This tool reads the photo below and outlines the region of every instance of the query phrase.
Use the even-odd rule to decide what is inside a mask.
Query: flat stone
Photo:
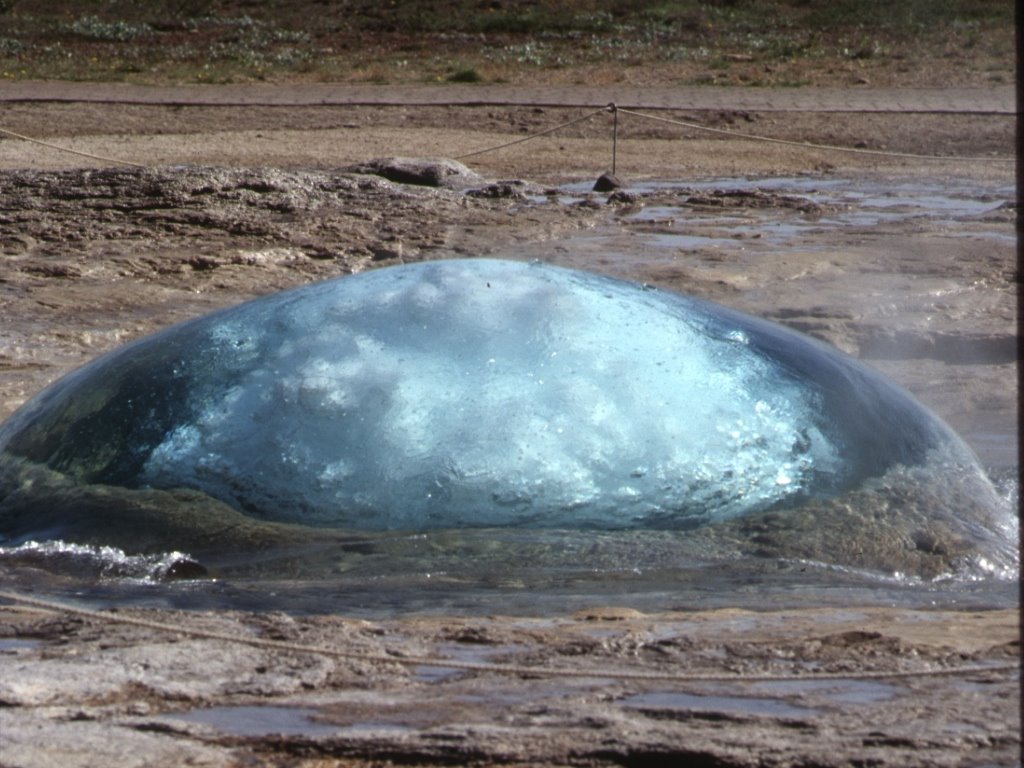
[[[345,172],[381,176],[393,182],[413,185],[454,189],[462,189],[484,183],[484,178],[461,163],[448,159],[389,157],[373,159],[347,167]]]

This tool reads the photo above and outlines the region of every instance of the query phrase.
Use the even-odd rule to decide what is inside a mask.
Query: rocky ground
[[[0,417],[61,374],[108,349],[163,326],[276,289],[404,261],[477,255],[546,259],[700,295],[792,325],[866,359],[908,387],[963,434],[986,465],[1004,474],[1016,472],[1015,205],[995,197],[983,213],[938,219],[919,216],[838,228],[819,223],[841,212],[805,196],[750,190],[741,177],[792,177],[992,188],[1012,186],[1012,119],[1006,116],[736,112],[665,113],[715,126],[823,143],[998,159],[929,161],[833,152],[704,135],[665,125],[622,125],[617,159],[626,192],[595,195],[570,182],[591,181],[610,166],[609,122],[585,123],[545,139],[464,160],[478,176],[441,188],[412,185],[345,168],[381,155],[451,157],[512,140],[584,114],[586,110],[518,107],[299,107],[284,109],[39,102],[5,108],[4,128],[146,167],[116,166],[8,138],[0,145]],[[961,664],[1000,664],[1017,657],[1016,611],[820,610],[642,615],[625,607],[566,616],[355,621],[338,616],[130,611],[134,615],[230,633],[395,656],[394,664],[263,649],[8,605],[0,608],[0,763],[7,765],[305,765],[418,763],[654,765],[691,759],[702,765],[1014,765],[1020,752],[1016,676],[1004,671],[872,681],[864,673],[938,670]],[[643,682],[600,678],[611,671],[742,673],[834,672],[849,676],[831,683]],[[583,679],[448,671],[400,660],[430,653],[465,660],[594,671]],[[196,708],[258,705],[284,707],[263,731],[238,733],[230,708],[203,724],[179,716]],[[721,236],[728,248],[684,244],[656,254],[652,236]],[[793,239],[776,249],[767,234],[777,226],[799,226]],[[670,192],[639,183],[650,178],[677,182]]]
[[[1019,751],[1017,683],[1007,671],[978,671],[962,676],[865,679],[864,674],[923,671],[1013,662],[1018,652],[1016,611],[900,613],[871,609],[789,611],[784,614],[732,610],[647,616],[627,609],[602,609],[543,619],[407,619],[399,621],[358,621],[336,616],[293,618],[283,614],[177,615],[166,611],[131,611],[131,615],[224,633],[319,646],[356,654],[388,654],[395,662],[370,662],[262,648],[7,608],[0,629],[20,639],[0,645],[4,766],[282,765],[295,766],[423,764],[637,766],[687,763],[711,766],[1014,765]],[[465,672],[412,661],[428,654],[456,662],[508,664],[573,670],[578,676],[556,678],[534,673]],[[775,680],[700,682],[615,680],[619,672],[735,677],[769,675]],[[833,673],[832,680],[798,681],[794,677],[807,672]]]

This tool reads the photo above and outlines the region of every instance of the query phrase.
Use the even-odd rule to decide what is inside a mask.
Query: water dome
[[[52,385],[0,426],[0,534],[12,541],[84,530],[83,511],[104,505],[30,500],[41,487],[86,488],[142,509],[160,493],[237,520],[349,532],[517,529],[698,531],[711,525],[737,532],[747,521],[794,510],[822,509],[822,520],[892,476],[917,476],[940,466],[981,478],[974,456],[950,429],[899,387],[837,350],[793,331],[701,300],[547,264],[492,260],[449,260],[391,267],[274,294],[170,328],[104,356]],[[1000,536],[986,500],[941,520],[956,541],[989,541]],[[193,518],[176,531],[213,528],[216,523]],[[102,535],[115,536],[120,523],[112,523]]]

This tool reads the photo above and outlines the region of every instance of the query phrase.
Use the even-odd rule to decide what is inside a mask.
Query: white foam
[[[45,561],[48,570],[69,570],[78,573],[85,572],[101,578],[127,579],[145,582],[156,582],[164,580],[176,569],[186,564],[194,565],[195,561],[188,555],[178,551],[146,555],[128,555],[121,549],[109,546],[86,545],[60,540],[36,541],[32,540],[15,547],[0,547],[0,562]]]
[[[836,448],[812,424],[821,404],[810,389],[784,377],[750,347],[744,333],[711,334],[697,315],[691,317],[656,300],[643,300],[640,288],[567,272],[480,261],[447,263],[412,280],[389,271],[364,275],[341,291],[324,291],[289,305],[262,304],[260,311],[216,325],[195,343],[212,345],[220,369],[239,372],[235,386],[204,403],[192,419],[171,431],[148,459],[143,478],[154,486],[192,486],[249,508],[273,508],[278,519],[383,528],[513,524],[627,526],[661,515],[720,520],[768,506],[807,489],[812,473],[840,472]]]

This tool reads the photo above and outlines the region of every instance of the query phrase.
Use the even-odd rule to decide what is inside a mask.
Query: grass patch
[[[445,79],[450,82],[459,83],[475,83],[482,82],[483,78],[475,68],[459,69],[448,75]]]
[[[972,3],[961,0],[832,0],[831,2],[807,3],[809,7],[802,20],[808,27],[823,29],[846,28],[879,29],[895,35],[927,31],[935,27],[950,27],[997,23],[1010,24],[1014,23],[1013,4],[1007,0],[976,0]]]
[[[261,79],[363,79],[370,70],[380,82],[436,80],[440,61],[443,80],[478,83],[484,70],[495,79],[514,79],[572,67],[639,68],[677,64],[681,77],[696,81],[721,62],[743,60],[762,68],[761,74],[743,73],[743,77],[772,81],[772,67],[786,62],[835,60],[879,62],[912,50],[923,56],[952,46],[979,58],[978,72],[1004,61],[1002,71],[1013,73],[1013,5],[1005,0],[435,0],[155,0],[0,0],[0,78],[124,79],[153,82],[198,81],[228,82]]]

